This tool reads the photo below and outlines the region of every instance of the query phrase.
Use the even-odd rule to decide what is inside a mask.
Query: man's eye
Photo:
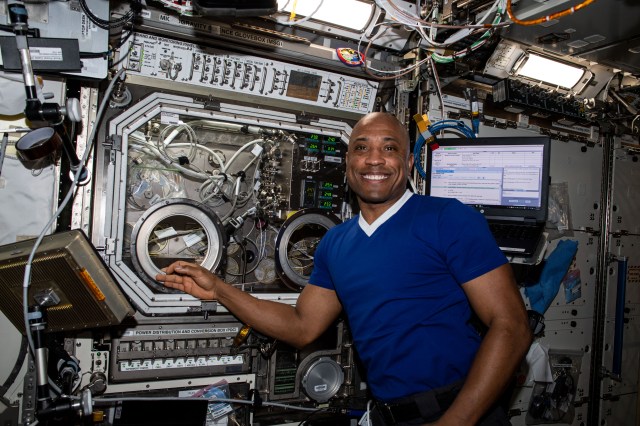
[[[386,146],[385,149],[387,151],[395,151],[398,149],[394,146]]]
[[[361,145],[357,145],[359,146],[355,146],[354,149],[356,151],[361,151],[366,149],[366,147]]]

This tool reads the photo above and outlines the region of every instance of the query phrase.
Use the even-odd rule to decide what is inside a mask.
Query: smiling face
[[[404,195],[410,169],[413,165],[413,156],[409,151],[409,138],[405,128],[393,115],[382,113],[372,113],[367,115],[358,122],[351,133],[346,160],[346,174],[349,187],[354,191],[358,198],[363,217],[370,223],[378,217]]]

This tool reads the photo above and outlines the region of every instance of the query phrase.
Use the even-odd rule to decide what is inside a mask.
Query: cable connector
[[[467,88],[464,92],[465,98],[469,101],[470,107],[471,121],[473,133],[477,136],[479,134],[480,116],[479,105],[477,93],[476,89]]]
[[[421,144],[426,144],[433,150],[437,149],[439,146],[436,141],[435,135],[434,135],[430,128],[431,124],[429,119],[427,115],[415,114],[413,118],[419,130],[420,134],[419,138],[421,138]]]
[[[244,224],[245,220],[248,216],[252,216],[256,214],[257,208],[254,206],[235,218],[231,218],[227,219],[224,224],[226,225],[226,230],[229,235],[233,234],[234,231],[238,229]]]
[[[423,133],[427,131],[431,123],[427,115],[425,114],[421,115],[416,113],[413,117],[420,132],[421,133]]]

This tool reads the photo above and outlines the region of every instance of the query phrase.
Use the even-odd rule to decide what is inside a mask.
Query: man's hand
[[[199,265],[182,261],[177,261],[162,270],[165,274],[158,274],[155,279],[161,282],[167,287],[180,290],[204,300],[212,300],[217,299],[216,288],[224,282],[212,273]]]

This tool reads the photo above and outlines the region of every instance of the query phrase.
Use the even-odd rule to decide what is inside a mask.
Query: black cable
[[[62,377],[61,384],[61,388],[65,395],[71,395],[73,390],[74,377],[73,374],[66,374]]]
[[[313,416],[319,413],[327,411],[325,408],[321,408],[317,410],[312,412],[298,424],[298,426],[302,426],[306,424]]]
[[[117,50],[124,45],[126,41],[130,38],[133,33],[133,25],[132,25],[128,27],[123,27],[123,29],[120,33],[120,39],[116,45],[109,50],[109,52],[113,52]],[[125,29],[128,31],[124,37],[122,37],[122,33],[123,34]]]
[[[133,33],[133,29],[131,28],[130,27],[129,31],[123,39],[122,37],[119,43],[119,44],[111,49],[110,52],[114,52],[121,48],[131,36]],[[126,54],[122,55],[121,56],[118,60],[112,63],[111,63],[109,67],[112,68],[118,65],[124,61],[129,55],[132,50],[133,46],[132,42]]]
[[[242,261],[241,278],[241,282],[242,284],[246,283],[247,267],[248,260],[247,259],[247,250],[245,244],[246,244],[244,238],[239,244],[240,247],[242,252]]]
[[[137,9],[132,6],[132,10],[127,13],[124,17],[114,21],[107,21],[100,18],[95,15],[87,8],[83,10],[94,24],[103,29],[109,29],[118,27],[122,27],[121,31],[117,34],[111,35],[110,38],[114,38],[119,36],[118,42],[108,50],[103,52],[79,52],[80,58],[89,59],[101,58],[108,59],[121,47],[123,46],[133,33],[133,25],[129,26],[132,22],[139,10],[139,4],[136,0]],[[110,68],[122,62],[128,55],[124,55],[116,62],[110,64]],[[81,1],[86,7],[86,0]],[[113,24],[117,22],[117,26]]]
[[[106,51],[102,52],[79,52],[80,58],[92,59],[93,58],[108,58],[121,47],[123,46],[133,33],[133,25],[129,26],[126,22],[121,31],[117,34],[110,36],[111,39],[114,39],[119,36],[119,39],[116,44],[111,47]],[[110,66],[116,65],[121,62],[121,60],[116,63]]]
[[[121,26],[128,22],[134,15],[133,11],[131,10],[124,15],[122,17],[112,21],[110,20],[105,20],[92,13],[87,4],[85,0],[80,0],[81,7],[85,13],[93,23],[100,27],[104,29],[116,28]]]
[[[95,53],[91,52],[79,52],[79,57],[82,59],[90,59],[101,58],[105,58],[109,55],[109,51],[105,51],[107,52],[99,52]]]
[[[105,20],[92,13],[85,0],[80,0],[79,2],[81,7],[83,11],[91,21],[93,23],[99,27],[108,30],[114,28],[122,27],[128,23],[136,16],[139,11],[141,7],[140,3],[138,1],[134,1],[131,5],[131,8],[126,14],[119,18],[114,20]]]
[[[28,28],[26,32],[27,35],[32,37],[39,38],[40,36],[40,30],[37,28]],[[15,31],[14,27],[12,25],[0,24],[0,31],[11,32],[9,33],[14,33]]]

